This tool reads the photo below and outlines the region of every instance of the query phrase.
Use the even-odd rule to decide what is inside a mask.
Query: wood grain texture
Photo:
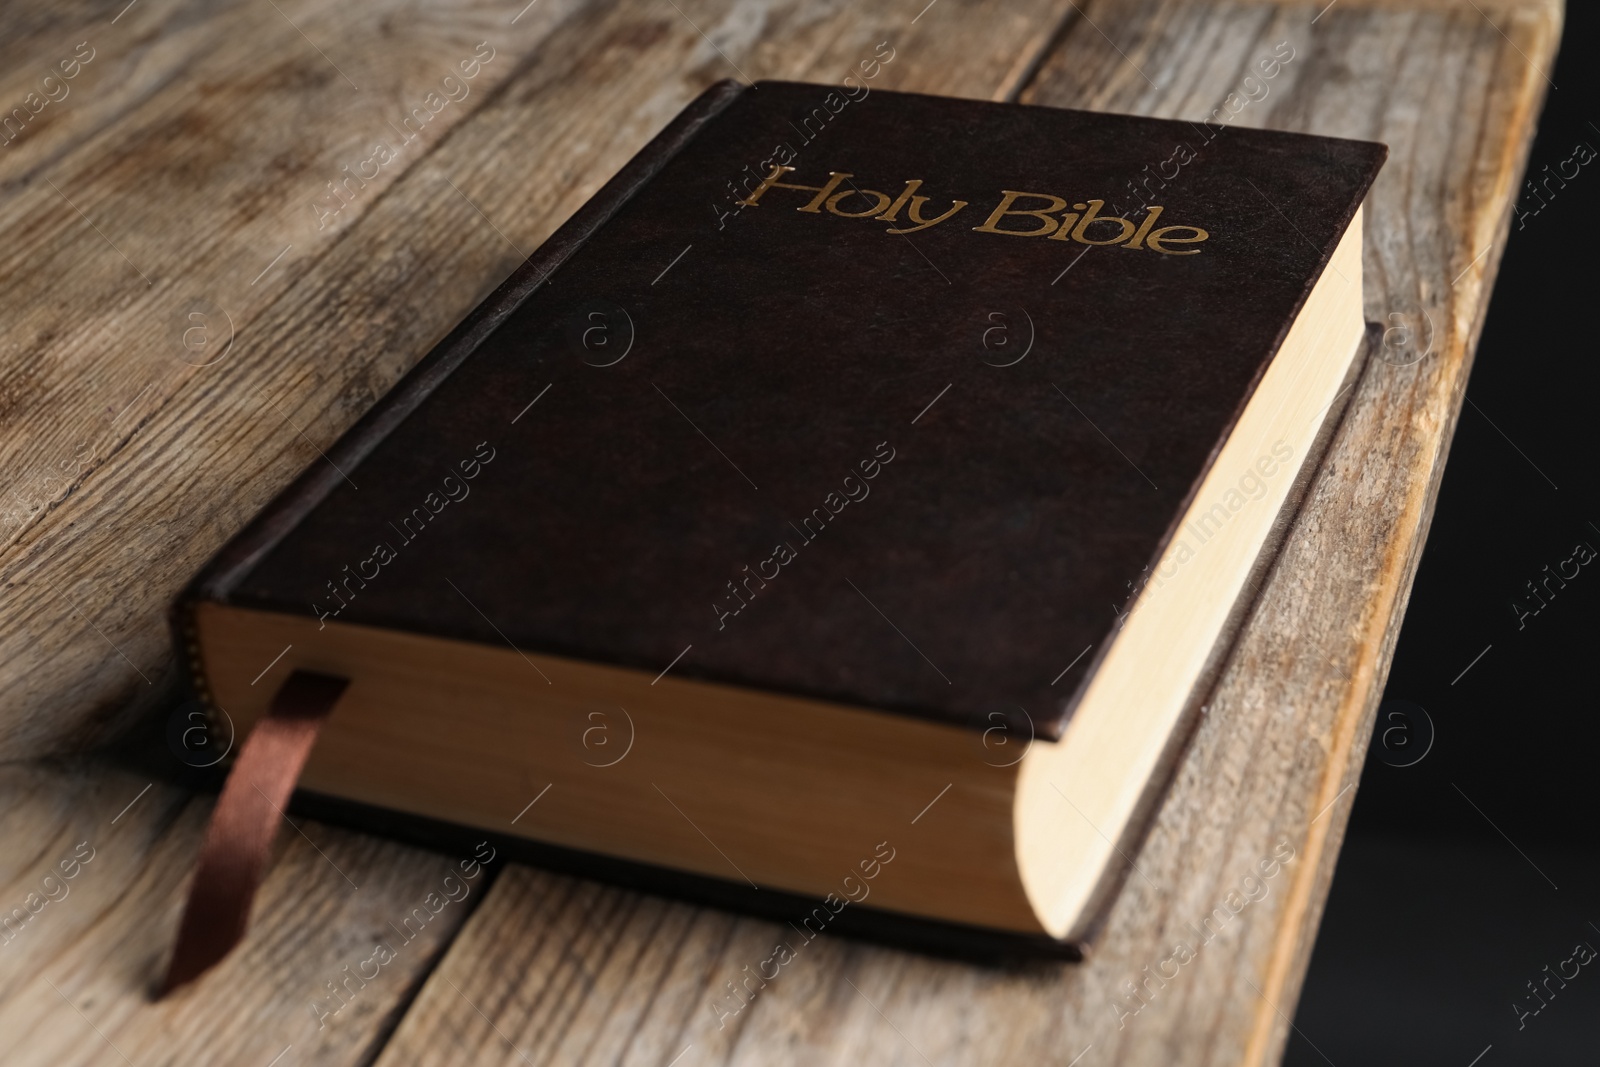
[[[169,1006],[144,1004],[171,930],[204,808],[158,786],[105,835],[105,851],[0,954],[0,1030],[25,1033],[16,1062],[124,1062],[93,1033],[96,1025],[135,1062],[270,1062],[292,1015],[312,1024],[304,1049],[312,1062],[453,1063],[953,1063],[1268,1063],[1284,1042],[1442,468],[1560,21],[1555,3],[1342,0],[1333,7],[1207,0],[1000,3],[950,0],[863,12],[845,3],[559,1],[491,6],[141,3],[113,23],[121,2],[90,8],[97,58],[24,137],[0,149],[0,315],[0,458],[15,477],[0,500],[0,759],[57,751],[112,734],[157,698],[170,661],[161,612],[181,582],[704,85],[726,74],[836,81],[883,39],[897,48],[879,86],[1196,118],[1208,117],[1281,40],[1297,53],[1231,121],[1387,140],[1393,155],[1367,207],[1368,317],[1427,338],[1367,366],[1343,423],[1089,963],[1002,973],[821,936],[734,1015],[728,986],[762,963],[787,928],[529,870],[505,871],[385,1045],[399,993],[356,1002],[318,1034],[306,991],[362,957],[390,914],[412,907],[447,860],[307,826],[341,869],[367,864],[374,882],[343,901],[338,876],[298,838],[285,841],[250,942],[221,972]],[[4,840],[31,845],[2,869],[20,904],[33,878],[108,820],[142,781],[13,768]],[[312,203],[481,39],[498,49],[466,100],[443,107],[416,143],[320,231]],[[51,58],[85,38],[80,14],[8,14],[20,32],[4,53]],[[1293,855],[1207,944],[1191,931],[1275,853]],[[1142,1009],[1126,985],[1160,969],[1180,938],[1196,943],[1196,956],[1151,985]],[[205,349],[184,348],[187,315],[198,308],[213,333]],[[884,833],[904,848],[939,829],[932,817]],[[218,351],[217,313],[232,316],[234,344],[217,364],[189,367]]]
[[[1216,690],[1090,962],[1006,974],[827,938],[807,944],[792,928],[712,913],[531,871],[508,871],[421,994],[379,1063],[707,1063],[1267,1063],[1281,1054],[1431,509],[1519,174],[1560,26],[1547,4],[1518,9],[1354,4],[1317,16],[1310,7],[1157,1],[1089,5],[1024,91],[1024,100],[1199,119],[1221,106],[1278,42],[1291,41],[1296,55],[1232,121],[1387,141],[1394,152],[1368,207],[1368,318],[1390,325],[1409,323],[1416,342],[1393,342],[1364,369],[1348,412]],[[735,1014],[732,988],[770,956],[777,940],[798,948],[797,957]],[[883,831],[909,849],[927,824]],[[564,1011],[556,992],[584,988]]]
[[[194,986],[160,1003],[151,1002],[176,930],[182,895],[211,804],[172,788],[92,763],[62,768],[0,768],[0,950],[0,1026],[6,1063],[97,1065],[219,1063],[265,1066],[291,1045],[283,1064],[348,1064],[370,1058],[421,979],[481,896],[489,875],[481,871],[425,924],[413,919],[416,935],[408,944],[391,929],[438,890],[459,861],[297,820],[301,833],[284,826],[270,873],[256,901],[253,928],[240,949]],[[376,940],[389,941],[396,954],[369,982],[352,981],[341,1010],[326,986],[371,957]]]
[[[1,153],[0,298],[7,324],[0,402],[0,461],[12,475],[0,501],[0,608],[6,621],[0,633],[0,754],[9,759],[84,742],[159,699],[172,664],[163,606],[201,562],[405,370],[520,256],[502,240],[462,239],[486,221],[449,183],[437,162],[407,205],[391,189],[484,102],[574,4],[544,0],[512,27],[500,6],[241,5],[185,12],[172,35],[197,38],[164,72],[126,86],[130,97],[93,130],[81,131],[64,119],[117,87],[112,45],[81,74],[106,61],[105,85],[87,85]],[[465,86],[466,96],[433,112],[427,96],[485,40],[496,53]],[[140,30],[137,6],[113,26],[110,13],[83,32],[111,42]],[[382,138],[400,152],[369,181],[349,178]],[[381,208],[385,219],[350,241],[354,223]],[[418,134],[399,126],[418,107],[428,108]],[[342,181],[348,204],[328,189]]]

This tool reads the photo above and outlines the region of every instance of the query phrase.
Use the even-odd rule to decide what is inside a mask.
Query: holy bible
[[[218,555],[175,605],[176,636],[220,738],[245,737],[295,671],[346,681],[299,778],[302,794],[394,826],[448,827],[583,859],[603,875],[758,907],[800,900],[807,931],[844,916],[1071,949],[1085,942],[1116,888],[1200,707],[1363,345],[1361,203],[1387,151],[1380,144],[1008,104],[768,82],[717,85],[692,104]]]

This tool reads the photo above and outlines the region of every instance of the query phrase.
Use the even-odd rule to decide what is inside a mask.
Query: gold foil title
[[[1102,212],[1106,203],[1100,198],[1074,203],[1053,194],[1002,189],[1001,199],[981,225],[971,227],[975,232],[1073,241],[1086,245],[1112,245],[1170,255],[1199,255],[1198,245],[1209,238],[1209,231],[1193,225],[1156,225],[1165,208],[1149,204],[1142,219],[1128,219]],[[776,165],[758,187],[738,204],[756,208],[771,189],[814,194],[797,211],[815,214],[827,213],[846,218],[871,218],[896,225],[885,232],[904,235],[925,230],[949,220],[969,206],[969,201],[953,200],[942,211],[930,206],[933,198],[921,194],[923,179],[908,180],[896,195],[845,183],[854,176],[847,172],[829,172],[827,183],[817,186],[781,181],[795,167]]]

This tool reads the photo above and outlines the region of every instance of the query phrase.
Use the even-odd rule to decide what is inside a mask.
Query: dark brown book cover
[[[713,88],[215,561],[186,597],[497,644],[801,695],[985,728],[998,721],[1058,738],[1081,688],[1125,608],[1361,202],[1384,157],[1383,146],[1303,135],[876,91],[856,100],[829,86],[766,83]]]

